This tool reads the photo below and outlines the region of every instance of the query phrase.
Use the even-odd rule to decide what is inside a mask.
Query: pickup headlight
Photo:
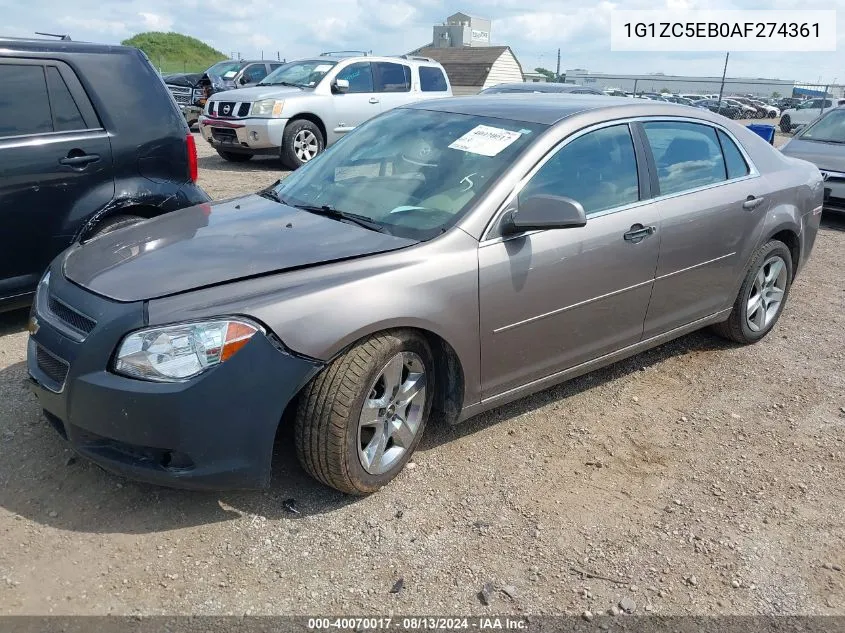
[[[284,100],[266,99],[254,102],[251,109],[251,115],[254,116],[274,118],[280,118],[284,104]]]
[[[127,335],[119,346],[114,365],[114,372],[129,377],[154,381],[181,381],[195,376],[226,361],[239,351],[258,332],[262,331],[259,326],[244,319],[232,318],[179,324],[142,330]]]

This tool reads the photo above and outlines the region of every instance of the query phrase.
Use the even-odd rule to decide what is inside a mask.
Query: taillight
[[[192,182],[196,183],[198,178],[198,163],[196,145],[193,135],[190,132],[186,137],[186,148],[187,152],[189,177]]]

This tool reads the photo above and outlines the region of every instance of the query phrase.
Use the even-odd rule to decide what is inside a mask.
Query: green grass
[[[228,58],[222,53],[214,49],[198,39],[177,33],[146,32],[141,33],[121,42],[123,45],[136,47],[144,51],[151,61],[162,73],[193,72],[202,72],[215,63]]]

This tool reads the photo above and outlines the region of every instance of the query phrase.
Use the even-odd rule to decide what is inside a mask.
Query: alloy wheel
[[[319,148],[318,140],[314,133],[307,129],[302,129],[294,136],[293,146],[294,152],[299,160],[304,163],[310,160],[317,155]]]
[[[760,332],[769,326],[777,316],[781,308],[787,285],[787,264],[781,257],[776,255],[767,259],[756,275],[747,303],[746,320],[749,329],[754,332]]]
[[[363,469],[373,475],[383,474],[395,466],[411,448],[422,425],[426,399],[426,388],[427,384],[425,366],[420,356],[412,352],[400,352],[389,360],[373,383],[363,404],[358,427],[358,456]]]

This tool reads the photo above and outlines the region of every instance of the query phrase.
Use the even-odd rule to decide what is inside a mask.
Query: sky
[[[538,66],[555,69],[558,47],[561,51],[561,70],[578,68],[613,74],[661,73],[702,76],[721,76],[724,53],[638,53],[610,51],[609,15],[612,9],[794,9],[794,0],[617,0],[469,0],[440,2],[433,0],[310,0],[304,3],[287,0],[47,0],[0,0],[0,36],[31,37],[35,31],[67,33],[76,40],[116,43],[142,31],[174,31],[197,37],[228,55],[235,51],[246,57],[276,57],[277,53],[288,60],[331,50],[371,50],[376,54],[402,54],[432,41],[432,27],[457,11],[492,19],[491,43],[510,45],[526,72]],[[727,76],[777,78],[812,83],[845,82],[841,53],[772,52],[768,53],[731,53]],[[807,0],[801,3],[801,9],[837,9],[838,51],[845,51],[845,0]]]

